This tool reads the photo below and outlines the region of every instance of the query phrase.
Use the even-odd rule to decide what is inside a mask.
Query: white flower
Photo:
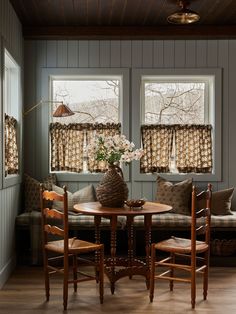
[[[122,161],[129,164],[132,160],[138,160],[142,157],[143,153],[143,149],[138,149],[134,150],[135,146],[133,142],[129,142],[124,135],[116,135],[112,136],[101,136],[93,138],[90,143],[87,147],[87,153],[89,158],[101,161],[105,161],[111,164]]]

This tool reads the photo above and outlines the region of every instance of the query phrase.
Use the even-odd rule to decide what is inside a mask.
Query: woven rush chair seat
[[[176,237],[172,237],[169,239],[164,241],[158,242],[155,246],[156,249],[168,252],[173,250],[178,253],[188,254],[191,253],[191,240],[189,239],[185,239]],[[196,241],[196,251],[199,253],[206,251],[207,248],[208,250],[208,245],[204,242],[200,241]]]

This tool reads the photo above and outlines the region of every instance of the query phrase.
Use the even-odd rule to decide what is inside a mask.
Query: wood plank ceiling
[[[138,38],[142,39],[149,38],[171,38],[175,39],[190,38],[236,38],[236,0],[190,0],[188,8],[199,13],[200,19],[195,25],[182,25],[178,26],[169,24],[166,19],[168,15],[179,9],[178,0],[38,0],[10,0],[23,26],[23,33],[25,38],[36,38],[40,39],[45,38],[70,38],[85,39],[92,38],[103,39],[107,38],[119,39]]]

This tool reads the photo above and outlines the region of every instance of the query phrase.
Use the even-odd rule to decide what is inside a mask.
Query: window
[[[4,69],[3,92],[3,99],[5,116],[4,125],[4,143],[5,141],[4,150],[4,169],[5,177],[8,178],[12,176],[19,175],[19,156],[20,134],[19,122],[20,118],[20,107],[21,103],[20,98],[20,68],[19,66],[7,49],[4,49]]]
[[[208,125],[209,121],[209,86],[213,84],[213,76],[208,76],[204,77],[186,76],[166,76],[142,77],[142,96],[143,124],[146,125],[154,124],[156,126],[148,127],[142,127],[142,137],[145,154],[141,162],[141,172],[192,172],[199,173],[212,172],[212,152],[211,125]]]
[[[157,173],[155,172],[177,175],[189,173],[192,177],[195,174],[203,174],[214,175],[217,173],[219,165],[217,145],[215,139],[220,126],[215,123],[219,118],[220,113],[216,111],[221,99],[216,99],[216,87],[220,82],[220,73],[216,70],[184,69],[166,70],[143,69],[134,70],[133,77],[133,96],[139,85],[140,93],[140,110],[139,120],[141,125],[140,132],[140,137],[145,154],[140,163],[140,172],[146,174]],[[136,96],[133,101],[137,101]]]
[[[60,69],[45,69],[42,74],[48,82],[49,78],[49,87],[43,86],[44,100],[47,96],[50,100],[57,101],[51,106],[51,110],[49,125],[49,171],[56,171],[60,179],[72,180],[76,180],[75,175],[78,181],[78,174],[84,181],[91,180],[100,180],[99,172],[104,172],[104,164],[90,160],[87,156],[86,148],[91,139],[98,134],[113,135],[121,133],[129,137],[129,110],[128,105],[129,93],[129,81],[128,76],[130,72],[126,69]],[[65,103],[74,113],[74,115],[61,118],[52,116],[57,108],[59,100]],[[128,171],[124,169],[124,174],[127,179]]]
[[[50,127],[51,141],[51,171],[84,172],[100,172],[105,170],[103,163],[101,167],[99,162],[90,160],[87,156],[86,147],[94,136],[101,134],[108,136],[112,136],[120,133],[120,110],[121,106],[120,99],[122,81],[121,77],[107,78],[93,76],[91,77],[81,77],[70,79],[52,79],[52,89],[53,101],[62,101],[67,104],[74,113],[74,115],[61,118],[52,117],[53,122]],[[56,102],[53,109],[56,110]]]

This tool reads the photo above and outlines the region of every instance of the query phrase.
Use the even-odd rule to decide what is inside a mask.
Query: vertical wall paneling
[[[132,61],[132,42],[127,40],[128,41],[121,41],[121,67],[131,67]]]
[[[94,68],[99,67],[100,65],[99,59],[100,55],[99,45],[99,41],[90,41],[89,44],[89,67]]]
[[[222,128],[223,132],[222,137],[223,146],[222,155],[222,182],[218,182],[218,189],[226,189],[229,185],[229,152],[229,40],[222,40],[218,42],[218,66],[223,69],[222,77],[223,75],[223,82],[222,86],[223,92],[222,104],[221,106],[223,114],[222,123]]]
[[[229,149],[228,147],[229,155],[229,167],[230,165],[229,174],[229,186],[235,186],[236,184],[235,180],[236,170],[236,162],[235,164],[236,157],[236,153],[235,136],[236,132],[235,125],[236,110],[235,101],[235,93],[236,87],[235,83],[236,63],[236,57],[235,59],[236,51],[236,42],[234,39],[233,41],[229,41],[229,121],[228,119],[229,125]]]
[[[117,41],[111,41],[110,45],[111,49],[110,54],[110,66],[114,68],[117,67],[121,67],[121,45],[120,41],[116,40]]]
[[[148,200],[152,200],[154,199],[153,194],[153,183],[151,182],[145,182],[145,184],[143,184],[142,193],[141,197],[146,199]]]
[[[0,72],[0,143],[4,143],[3,142],[4,133],[3,126],[3,106],[2,99],[3,101],[2,94],[2,73]],[[3,148],[4,150],[3,144],[1,144],[0,147],[0,190],[2,189],[3,183]],[[2,51],[3,53],[2,46],[2,41],[0,37],[0,70],[1,72],[2,66]],[[0,25],[1,27],[1,23]]]
[[[196,67],[198,67],[203,68],[207,66],[207,41],[205,40],[198,40],[200,41],[196,41],[196,54],[197,52],[196,61]]]
[[[135,199],[140,199],[142,196],[142,183],[140,182],[132,182],[131,189],[130,191],[129,189],[129,197]]]
[[[110,41],[104,40],[105,41],[100,41],[100,67],[105,68],[111,67],[111,46]]]
[[[57,51],[58,53],[57,46],[57,41],[47,41],[46,52],[46,66],[49,67],[57,67],[57,62],[58,56]]]
[[[154,68],[163,67],[164,61],[164,44],[162,40],[155,40],[153,43],[153,66]]]
[[[148,42],[147,40],[143,46],[142,61],[142,66],[146,68],[152,68],[153,66],[153,41],[149,40]]]
[[[24,72],[25,83],[24,86],[24,94],[27,94],[27,100],[24,104],[24,109],[25,111],[29,109],[36,104],[36,95],[36,68],[37,64],[36,59],[37,44],[33,41],[26,41],[24,49],[25,51],[25,60],[27,60],[27,67],[25,67]],[[29,174],[35,177],[36,161],[36,141],[34,140],[36,137],[36,112],[35,110],[24,116],[24,159],[25,163],[24,167],[24,171]],[[26,130],[31,130],[31,132],[27,132]],[[32,88],[28,89],[28,87],[29,86]]]
[[[69,68],[78,67],[78,41],[74,40],[70,40],[72,41],[68,41],[68,66]]]
[[[68,65],[67,61],[68,59],[68,42],[65,40],[59,40],[61,41],[57,41],[57,67],[67,67]]]
[[[20,209],[20,183],[15,184],[0,190],[0,289],[4,285],[15,265],[14,234],[15,218]],[[0,0],[0,37],[6,44],[11,54],[15,57],[21,68],[23,73],[23,42],[21,25],[9,1],[10,0]],[[1,107],[0,109],[1,113],[3,109],[3,104],[0,102]],[[1,128],[3,128],[3,124],[1,122]],[[1,145],[3,145],[3,141],[1,141]],[[0,76],[2,79],[2,72]],[[1,129],[1,133],[4,129]],[[0,180],[2,181],[2,176]]]
[[[175,40],[175,59],[174,64],[175,62],[175,68],[184,68],[185,66],[186,57],[185,56],[186,52],[185,41],[181,40],[177,40],[176,42]]]
[[[89,54],[89,45],[88,41],[84,40],[86,41],[80,41],[79,44],[79,67],[89,67],[89,58],[88,60]]]
[[[41,95],[42,77],[41,73],[41,69],[45,67],[51,67],[55,64],[57,64],[57,41],[50,42],[46,41],[42,41],[37,44],[36,59],[37,64],[35,81],[37,93],[35,103],[38,103],[42,99],[43,101],[47,101],[48,97],[44,95]],[[44,102],[40,107],[36,108],[35,112],[36,116],[36,124],[35,122],[37,144],[36,147],[36,156],[35,154],[36,166],[35,173],[37,179],[41,179],[42,173],[42,160],[44,160],[43,147],[42,143],[48,135],[46,134],[41,134],[44,132],[43,123],[45,123],[45,120],[48,120],[48,115],[42,119],[42,113],[49,104]]]
[[[175,46],[174,41],[169,40],[165,40],[167,41],[164,41],[164,64],[163,64],[165,68],[174,68],[175,60]]]
[[[142,67],[143,52],[142,50],[143,46],[143,42],[141,41],[132,41],[132,66],[133,68],[137,68]]]
[[[218,61],[218,41],[216,40],[211,40],[207,42],[207,66],[210,67],[217,67]]]
[[[195,68],[196,66],[196,41],[194,40],[186,40],[185,43],[185,50],[186,48],[185,57],[185,66],[188,68]]]

